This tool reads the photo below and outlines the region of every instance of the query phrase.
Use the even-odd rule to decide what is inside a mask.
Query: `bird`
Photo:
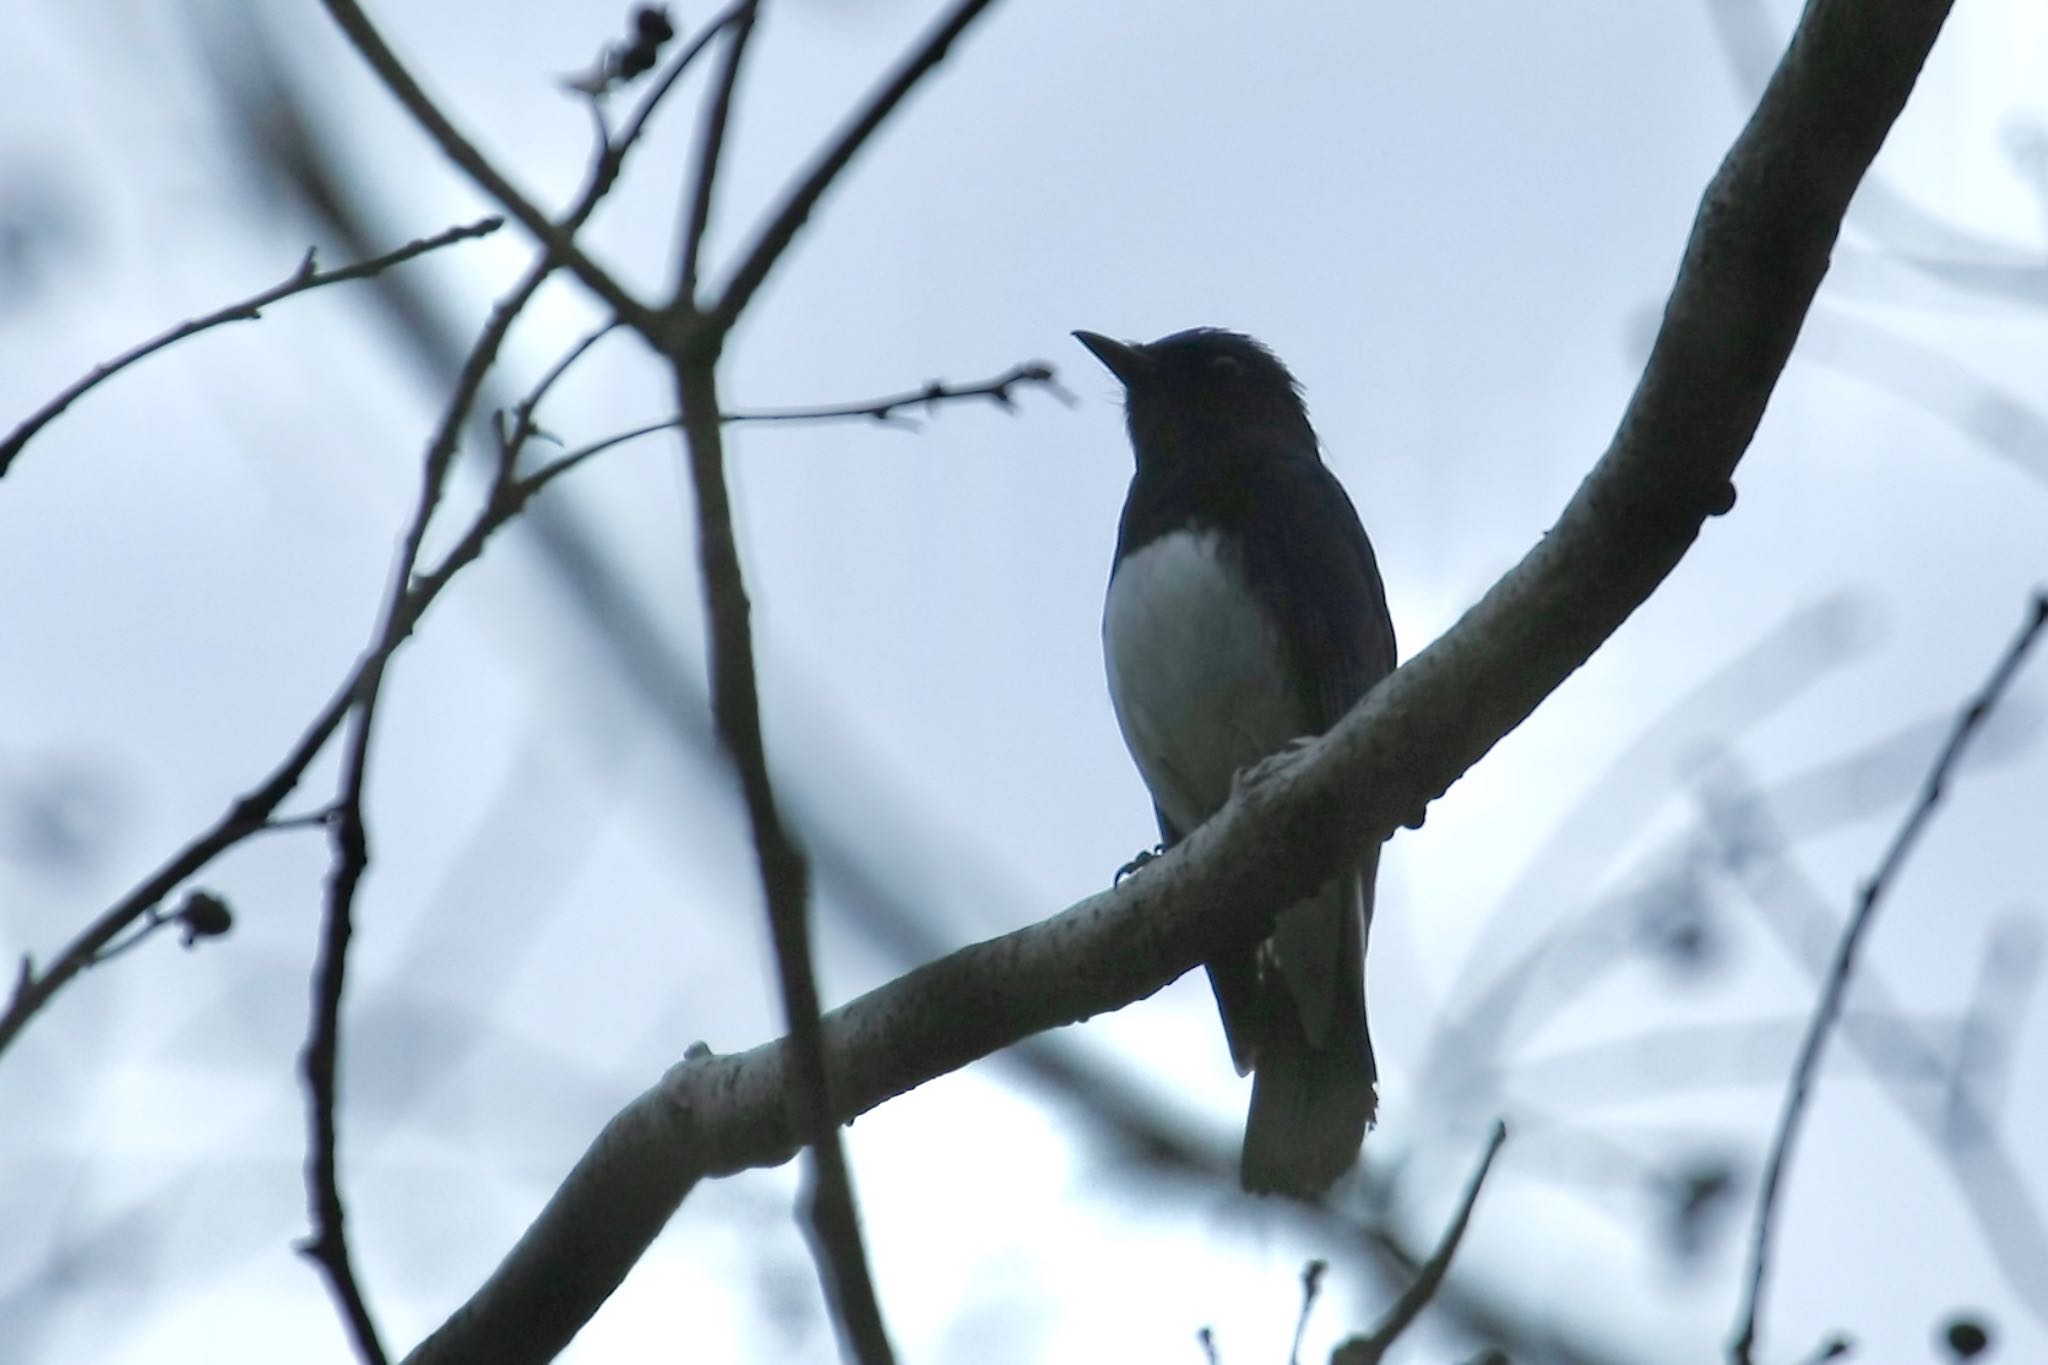
[[[1373,547],[1343,486],[1323,461],[1298,382],[1271,350],[1242,333],[1203,326],[1140,345],[1084,330],[1072,334],[1121,382],[1135,467],[1122,510],[1102,622],[1107,683],[1118,727],[1154,803],[1162,849],[1176,844],[1227,803],[1236,774],[1327,730],[1396,665],[1396,640]],[[1376,1110],[1377,1071],[1366,1018],[1364,965],[1379,851],[1376,845],[1306,900],[1273,908],[1270,934],[1226,948],[1206,963],[1233,1065],[1253,1080],[1239,1165],[1245,1190],[1316,1201],[1355,1164]]]

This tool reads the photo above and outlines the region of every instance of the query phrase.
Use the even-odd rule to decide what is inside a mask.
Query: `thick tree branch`
[[[0,476],[4,476],[16,456],[36,434],[92,388],[131,365],[188,337],[228,323],[260,319],[262,309],[283,299],[329,285],[370,277],[444,246],[488,235],[502,226],[502,218],[489,217],[411,242],[379,257],[330,270],[316,270],[314,254],[310,249],[295,272],[281,283],[201,317],[189,319],[99,365],[47,401],[21,423],[0,443]]]
[[[1947,779],[1963,751],[2012,680],[2048,620],[2048,590],[2033,599],[2027,619],[1986,680],[1960,714],[1919,795],[1892,840],[1843,929],[1794,1066],[1762,1179],[1749,1254],[1749,1273],[1730,1353],[1737,1365],[1750,1365],[1753,1357],[1777,1199],[1826,1041],[1841,1007],[1860,944],[1880,904],[1940,802]]]
[[[1753,434],[1821,279],[1847,203],[1906,99],[1950,6],[1943,0],[1813,0],[1764,98],[1708,188],[1648,365],[1611,445],[1543,541],[1445,635],[1379,686],[1298,761],[1239,793],[1225,809],[1147,871],[1048,920],[937,960],[824,1016],[821,1029],[834,1119],[843,1120],[1037,1032],[1119,1007],[1158,990],[1246,931],[1261,907],[1307,895],[1361,847],[1413,819],[1593,653],[1671,572],[1708,518],[1732,505],[1731,476]],[[560,1348],[607,1296],[698,1178],[788,1160],[804,1140],[786,1105],[792,1048],[780,1040],[739,1055],[688,1059],[612,1121],[487,1285],[414,1354],[415,1361],[543,1360]],[[746,299],[743,273],[725,299]]]

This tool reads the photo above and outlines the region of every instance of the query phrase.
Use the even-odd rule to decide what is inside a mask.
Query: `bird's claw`
[[[1118,869],[1113,880],[1113,886],[1118,885],[1126,878],[1164,854],[1167,847],[1162,843],[1141,852]]]
[[[1293,738],[1269,755],[1236,771],[1231,780],[1231,796],[1236,798],[1253,788],[1264,784],[1297,762],[1305,750],[1314,745],[1320,737],[1312,734]]]

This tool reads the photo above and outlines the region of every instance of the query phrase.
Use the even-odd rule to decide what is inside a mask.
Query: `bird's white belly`
[[[1263,608],[1244,586],[1214,532],[1179,531],[1163,536],[1124,558],[1114,571],[1104,611],[1104,646],[1111,699],[1124,738],[1157,805],[1182,833],[1190,832],[1226,801],[1233,773],[1270,754],[1304,730],[1299,703],[1280,670],[1280,643]]]

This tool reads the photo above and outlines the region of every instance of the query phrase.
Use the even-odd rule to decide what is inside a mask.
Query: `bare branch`
[[[754,237],[751,248],[715,305],[705,309],[714,330],[722,333],[734,324],[808,219],[825,192],[905,98],[946,57],[952,45],[990,5],[993,0],[958,0],[953,10],[931,30],[893,74],[870,97],[829,148],[823,151]]]
[[[709,223],[719,165],[727,139],[728,126],[739,75],[754,29],[759,4],[747,3],[738,10],[725,51],[726,58],[707,96],[707,111],[702,121],[695,175],[689,191],[688,212],[681,238],[680,263],[673,306],[682,311],[695,309],[700,254]]]
[[[495,486],[501,487],[513,477],[525,446],[540,430],[535,421],[535,414],[541,402],[569,370],[587,355],[594,346],[619,326],[615,319],[592,329],[568,349],[512,408],[513,426],[509,433],[503,428],[503,410],[494,414],[499,445],[499,465],[495,475]]]
[[[4,476],[14,459],[36,434],[87,392],[128,366],[191,336],[231,322],[259,320],[263,308],[291,296],[334,284],[368,277],[445,246],[488,235],[502,226],[503,219],[495,216],[451,228],[430,237],[418,239],[379,257],[327,271],[316,270],[313,251],[309,251],[293,274],[279,284],[202,317],[190,319],[102,363],[50,399],[16,427],[0,445],[0,478]]]
[[[261,783],[243,794],[227,812],[75,936],[48,968],[37,974],[25,958],[6,1011],[0,1015],[0,1052],[3,1056],[23,1027],[67,984],[100,959],[106,946],[184,882],[240,841],[273,828],[275,814],[382,669],[389,652],[373,645],[357,662],[290,751]],[[416,529],[423,534],[424,516],[430,516],[467,416],[512,324],[554,267],[545,253],[498,306],[470,351],[424,458],[423,494],[427,499],[416,512]],[[458,561],[452,553],[436,575],[412,586],[399,619],[401,643],[459,568],[476,559],[495,524],[472,528],[463,543],[474,548]],[[509,514],[501,500],[495,499],[478,523]]]
[[[652,312],[574,243],[575,226],[559,226],[505,177],[452,123],[394,54],[356,0],[320,0],[328,12],[389,91],[442,150],[444,154],[505,207],[545,247],[551,259],[568,268],[624,322],[652,338],[658,335]],[[594,182],[586,200],[592,204],[605,191]],[[578,225],[586,213],[575,215]]]
[[[1064,399],[1066,395],[1045,363],[1031,361],[991,380],[956,387],[934,382],[917,391],[868,401],[806,408],[728,411],[720,415],[723,423],[792,423],[866,419],[915,430],[915,424],[899,415],[903,409],[914,407],[934,408],[948,402],[986,399],[1007,410],[1014,410],[1013,390],[1027,384],[1045,387]],[[521,496],[528,496],[592,458],[621,444],[683,427],[684,418],[677,416],[631,428],[562,454],[521,480]]]
[[[799,408],[728,411],[721,416],[726,423],[806,422],[866,417],[882,423],[897,420],[904,410],[914,408],[932,409],[951,401],[985,399],[1006,411],[1015,410],[1014,391],[1023,386],[1041,387],[1071,406],[1073,396],[1059,384],[1053,366],[1041,360],[1019,364],[1003,374],[977,383],[956,386],[933,380],[920,389],[865,402]]]
[[[165,897],[230,847],[268,828],[269,815],[289,796],[349,710],[359,674],[354,670],[309,725],[299,740],[267,777],[235,801],[214,824],[199,834],[73,937],[48,967],[37,973],[28,957],[23,958],[6,1011],[0,1015],[0,1056],[5,1053],[29,1021],[67,984],[102,959],[105,949],[129,926],[146,917]]]
[[[1463,1197],[1435,1252],[1421,1268],[1416,1278],[1369,1336],[1352,1338],[1341,1344],[1333,1354],[1332,1365],[1378,1365],[1386,1353],[1415,1320],[1441,1285],[1466,1229],[1481,1188],[1506,1137],[1506,1124],[1496,1119],[1485,1150],[1466,1187]]]
[[[2033,599],[2026,621],[1979,691],[1963,709],[1948,740],[1929,773],[1919,797],[1901,825],[1842,932],[1790,1080],[1762,1180],[1751,1246],[1746,1290],[1730,1352],[1737,1365],[1751,1365],[1778,1194],[1828,1034],[1839,1011],[1859,947],[1877,909],[1942,798],[1945,783],[1961,753],[2012,680],[2048,620],[2048,590]]]
[[[1937,1157],[1943,1158],[2002,1275],[2038,1319],[2048,1324],[2048,1238],[2029,1181],[1970,1088],[1941,1089],[1950,1072],[1945,1045],[1908,1019],[1879,975],[1866,965],[1856,976],[1860,1009],[1844,1009],[1837,1018],[1838,1031],[1882,1083],[1881,1090],[1924,1137]],[[1817,991],[1825,980],[1844,919],[1787,853],[1774,807],[1742,777],[1731,759],[1722,758],[1701,791],[1709,826],[1725,846],[1725,861],[1787,953],[1813,977]],[[1803,1019],[1780,1074],[1788,1074],[1811,1019]],[[1931,760],[1915,763],[1922,774]],[[1972,762],[1984,761],[1980,745]]]
[[[721,742],[737,771],[752,831],[793,1051],[784,1098],[799,1134],[812,1149],[806,1227],[844,1353],[866,1365],[885,1365],[894,1359],[871,1281],[826,1069],[810,944],[808,867],[777,810],[762,732],[747,595],[741,570],[725,480],[722,434],[713,357],[677,359],[674,373],[697,511],[699,556],[710,636],[713,715]]]
[[[608,173],[601,177],[602,187],[608,188],[625,156],[640,139],[655,112],[682,75],[715,37],[743,15],[751,15],[759,0],[737,0],[708,21],[670,63],[649,89],[618,135],[604,150],[601,161],[608,164]]]
[[[1949,8],[1943,0],[1812,0],[1775,79],[1708,189],[1648,366],[1611,446],[1543,540],[1449,632],[1382,683],[1301,758],[1252,785],[1149,870],[1042,923],[933,961],[821,1019],[832,1118],[840,1121],[1041,1030],[1083,1019],[1153,992],[1256,927],[1257,908],[1305,897],[1364,847],[1413,819],[1584,661],[1671,572],[1709,517],[1730,507],[1730,477],[1750,440],[1821,279],[1846,205],[1908,95]],[[690,1059],[614,1119],[488,1283],[413,1355],[416,1361],[547,1359],[588,1319],[699,1177],[790,1159],[806,1138],[788,1109],[794,1045],[776,1041],[739,1056]],[[722,307],[745,302],[779,249],[762,240],[757,267],[737,278]]]
[[[300,1064],[307,1091],[309,1137],[305,1176],[313,1235],[301,1242],[298,1249],[320,1268],[345,1322],[359,1358],[367,1365],[384,1365],[388,1358],[354,1269],[346,1234],[346,1212],[339,1185],[337,1124],[340,1021],[355,895],[370,858],[362,808],[362,783],[374,705],[383,670],[381,661],[354,711],[343,795],[331,832],[334,849],[314,974],[311,1021]]]
[[[1831,1334],[1818,1343],[1800,1365],[1824,1365],[1824,1362],[1840,1359],[1851,1354],[1855,1346],[1849,1337],[1839,1334]]]
[[[339,793],[328,820],[333,853],[314,975],[312,1015],[300,1063],[307,1087],[309,1138],[306,1177],[313,1234],[300,1248],[323,1270],[365,1365],[384,1365],[387,1357],[354,1271],[346,1235],[346,1214],[339,1186],[337,1116],[342,1007],[356,896],[371,856],[363,801],[375,718],[391,659],[415,626],[414,579],[427,531],[444,492],[458,436],[513,321],[552,269],[552,256],[544,256],[496,311],[469,357],[424,457],[417,500],[399,547],[373,640],[360,665]],[[546,376],[533,401],[566,367],[566,362]],[[478,517],[489,519],[496,503]]]
[[[1302,1275],[1302,1303],[1290,1349],[1287,1365],[1299,1365],[1300,1349],[1314,1305],[1319,1295],[1322,1280],[1328,1269],[1327,1262],[1317,1259],[1309,1262],[1304,1268]]]

